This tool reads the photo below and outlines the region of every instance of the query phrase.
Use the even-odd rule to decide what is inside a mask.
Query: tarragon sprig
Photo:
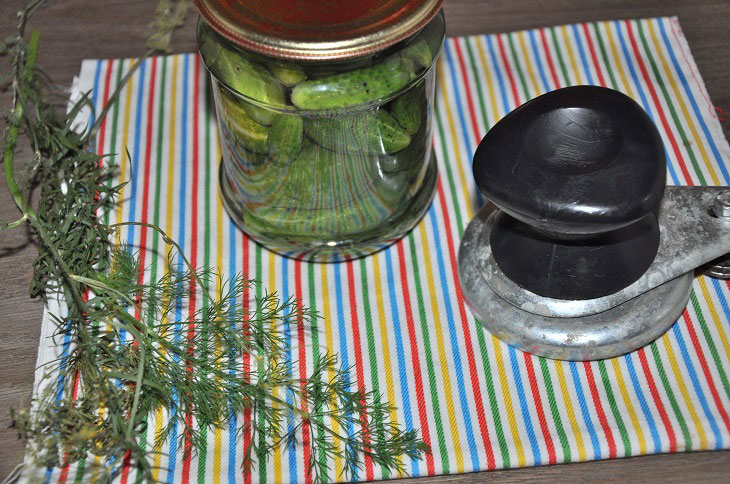
[[[5,182],[20,214],[19,220],[3,224],[5,230],[28,224],[39,240],[30,292],[34,296],[62,295],[69,311],[54,315],[57,334],[71,341],[64,360],[51,363],[45,369],[53,378],[30,407],[14,412],[15,425],[28,442],[29,461],[38,469],[80,462],[87,474],[111,480],[127,465],[148,481],[155,478],[154,457],[172,437],[174,428],[182,429],[176,443],[187,453],[205,447],[207,430],[224,426],[232,414],[251,413],[252,419],[239,418],[239,432],[254,435],[241,463],[248,467],[267,457],[275,447],[294,444],[306,434],[312,451],[308,470],[317,481],[326,476],[332,457],[342,458],[347,478],[368,458],[388,471],[404,471],[403,458],[420,458],[427,448],[414,431],[405,431],[396,424],[377,417],[392,413],[393,407],[368,391],[350,389],[350,368],[342,368],[336,356],[327,354],[314,361],[308,378],[295,378],[286,362],[287,343],[279,329],[286,325],[309,331],[316,316],[295,300],[268,294],[252,301],[247,311],[241,299],[256,283],[239,274],[226,279],[212,270],[192,268],[177,244],[157,226],[147,224],[169,247],[165,274],[144,284],[136,255],[127,247],[112,244],[121,225],[107,225],[98,214],[113,208],[122,185],[113,183],[115,169],[102,162],[105,157],[89,151],[99,121],[85,134],[72,128],[81,109],[92,107],[85,95],[65,114],[48,97],[52,87],[35,65],[40,36],[35,31],[24,41],[25,22],[43,0],[32,0],[19,15],[18,32],[0,48],[11,59],[13,104],[8,116],[3,152]],[[40,200],[34,206],[14,171],[15,150],[20,134],[24,134],[34,153],[27,162],[26,178],[40,190]],[[145,445],[150,415],[164,407],[169,417],[152,446]],[[176,319],[177,309],[187,304],[192,286],[206,302],[190,318]],[[180,10],[160,9],[175,18],[161,25],[180,24]],[[53,382],[59,375],[68,383],[60,393]],[[368,429],[377,420],[381,426],[376,433]],[[240,362],[245,354],[251,363],[247,369]],[[114,103],[122,86],[109,99]],[[352,429],[348,435],[336,429]]]

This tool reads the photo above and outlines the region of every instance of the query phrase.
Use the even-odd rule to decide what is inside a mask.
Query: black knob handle
[[[540,295],[565,299],[589,299],[616,292],[639,278],[652,262],[658,248],[659,234],[654,211],[662,197],[666,181],[665,152],[659,133],[649,117],[637,103],[619,91],[593,86],[576,86],[553,91],[525,103],[500,120],[482,140],[474,156],[473,169],[475,180],[481,192],[504,212],[498,217],[491,234],[492,253],[503,272],[521,286]]]
[[[473,168],[475,180],[481,192],[499,207],[528,224],[563,233],[596,233],[614,229],[637,220],[652,210],[662,197],[665,181],[665,155],[661,138],[650,118],[636,102],[618,91],[594,86],[576,86],[556,90],[529,101],[505,116],[484,137],[475,154]]]

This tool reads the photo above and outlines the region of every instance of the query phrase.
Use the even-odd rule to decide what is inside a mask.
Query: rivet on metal
[[[713,207],[713,212],[715,216],[725,218],[730,218],[730,191],[726,191],[716,196]]]
[[[730,253],[712,262],[703,272],[705,275],[719,279],[730,279]],[[730,219],[730,191],[726,191],[716,196],[712,209],[713,213],[716,217],[724,219]]]

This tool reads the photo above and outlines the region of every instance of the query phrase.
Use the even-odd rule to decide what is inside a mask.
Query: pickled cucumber
[[[427,43],[424,39],[416,41],[404,49],[400,54],[403,58],[413,60],[423,68],[428,68],[433,60],[433,55]]]
[[[384,180],[377,169],[377,157],[354,153],[341,156],[321,147],[305,139],[301,152],[284,170],[278,171],[270,164],[266,178],[285,188],[255,207],[249,206],[261,223],[269,223],[268,231],[288,230],[291,235],[307,237],[316,234],[356,233],[381,220],[392,210],[383,200],[389,196],[379,193]],[[373,169],[377,172],[374,176]]]
[[[379,156],[379,166],[382,171],[389,174],[402,173],[408,173],[408,178],[412,182],[417,172],[425,162],[430,152],[430,144],[425,140],[430,140],[431,126],[431,120],[425,116],[421,121],[418,131],[412,135],[412,141],[408,147],[394,154]]]
[[[268,151],[271,156],[272,161],[282,164],[288,164],[298,155],[302,148],[303,134],[303,122],[301,117],[293,115],[279,114],[274,118],[268,138]]]
[[[391,112],[393,116],[398,123],[409,135],[413,135],[418,132],[421,123],[422,111],[420,101],[421,89],[414,87],[394,100],[391,104]]]
[[[244,145],[242,140],[236,138],[236,132],[231,132],[224,123],[223,128],[224,133],[221,142],[225,145],[226,151],[230,151],[230,162],[235,165],[237,169],[244,172],[248,172],[255,169],[268,161],[268,153],[260,153],[249,149]]]
[[[252,119],[258,123],[267,126],[271,126],[273,122],[276,112],[267,108],[258,106],[245,101],[241,101],[244,109],[251,119]]]
[[[285,106],[285,95],[283,86],[262,66],[256,65],[245,58],[228,49],[220,47],[218,53],[214,57],[214,68],[218,77],[238,93],[271,106]]]
[[[393,95],[406,86],[410,79],[410,74],[402,59],[398,56],[394,56],[378,64],[315,80],[310,80],[299,83],[292,89],[291,100],[294,105],[301,109],[314,110],[347,107],[386,98]]]
[[[267,142],[270,129],[258,123],[249,116],[243,106],[243,102],[222,91],[221,100],[221,105],[223,112],[222,120],[232,132],[234,139],[241,142],[244,148],[257,153],[268,153],[268,146]]]
[[[381,109],[377,111],[370,111],[307,122],[305,130],[308,136],[319,145],[336,152],[361,152],[373,154],[388,154],[397,152],[410,145],[411,137],[386,110]]]
[[[403,58],[402,60],[404,67],[409,73],[409,81],[412,81],[416,79],[421,70],[418,66],[415,61],[411,59]]]
[[[426,25],[426,26],[419,35],[419,38],[425,40],[428,45],[430,50],[434,56],[440,51],[444,40],[444,34],[445,26],[443,16],[436,16],[433,21]]]
[[[302,69],[294,66],[272,66],[271,70],[277,80],[286,87],[291,87],[307,79],[307,76]]]

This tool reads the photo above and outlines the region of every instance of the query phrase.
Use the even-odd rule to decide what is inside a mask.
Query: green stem
[[[70,278],[94,289],[110,292],[114,294],[122,300],[126,302],[131,306],[135,306],[135,302],[130,298],[126,295],[117,290],[112,288],[100,281],[82,276],[74,274],[70,274]]]
[[[302,418],[309,419],[310,417],[309,413],[305,412],[297,407],[294,406],[285,401],[282,400],[276,397],[272,394],[264,390],[264,397],[276,403],[281,405],[287,409],[297,414]]]
[[[7,222],[1,225],[0,226],[0,230],[9,229],[11,229],[19,226],[26,222],[28,218],[27,214],[24,214],[21,218],[15,221],[11,222]]]
[[[3,158],[5,175],[8,188],[12,198],[20,210],[25,214],[26,210],[23,203],[20,190],[14,177],[14,171],[13,160],[20,127],[24,114],[23,104],[19,102],[17,94],[19,87],[16,79],[13,83],[13,87],[15,94],[9,129],[6,142],[6,147]],[[26,61],[22,78],[22,83],[26,83],[29,79],[34,69],[39,41],[39,35],[38,31],[32,31],[30,39],[28,57]]]
[[[310,424],[313,428],[315,426],[322,429],[328,433],[342,442],[348,442],[352,440],[351,438],[342,435],[336,432],[325,424],[317,421],[315,419],[310,420]]]
[[[140,360],[135,383],[135,391],[132,408],[129,416],[129,420],[126,433],[126,439],[132,441],[132,433],[134,426],[135,418],[139,402],[144,371],[145,357],[145,345],[141,343],[137,345],[140,350]]]
[[[27,212],[29,222],[41,239],[42,242],[46,245],[56,261],[62,269],[64,278],[68,282],[67,286],[71,293],[82,314],[83,313],[88,313],[88,309],[85,303],[80,290],[73,279],[74,274],[52,242],[49,235],[38,220],[36,214],[29,206]]]
[[[18,102],[17,91],[19,87],[16,80],[13,84],[16,94],[11,114],[11,118],[3,160],[6,183],[9,191],[14,202],[23,215],[27,217],[29,222],[44,243],[50,250],[58,264],[65,272],[64,276],[69,282],[68,286],[74,298],[82,311],[86,311],[81,293],[70,278],[72,272],[52,243],[46,231],[38,221],[38,216],[34,209],[23,202],[21,193],[14,176],[14,154],[20,127],[24,114],[23,104]],[[34,70],[39,40],[39,31],[32,31],[30,39],[28,57],[24,67],[22,83],[28,83]]]

